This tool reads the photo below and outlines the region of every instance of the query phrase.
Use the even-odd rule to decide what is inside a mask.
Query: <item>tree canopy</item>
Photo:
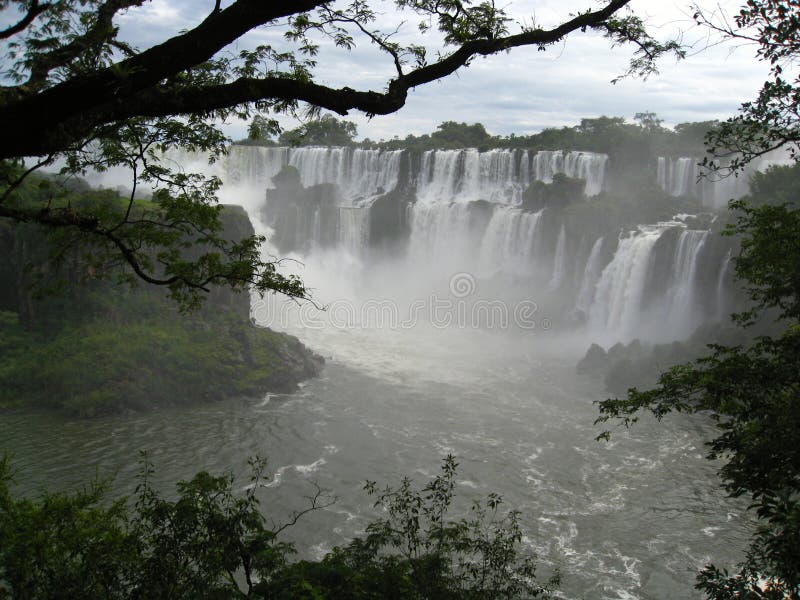
[[[800,143],[800,77],[794,68],[800,53],[800,20],[798,16],[798,3],[793,0],[747,0],[731,20],[717,11],[710,14],[698,7],[693,18],[700,24],[725,38],[756,45],[758,58],[769,65],[770,72],[755,100],[743,103],[738,114],[721,123],[708,136],[709,151],[720,167],[719,159],[726,159],[724,166],[735,171],[755,158],[779,148],[785,148],[795,160],[799,158],[798,147]]]
[[[218,125],[231,118],[255,119],[251,134],[275,133],[275,113],[327,109],[343,116],[353,109],[373,116],[400,110],[412,88],[444,78],[478,58],[528,45],[544,50],[572,33],[592,29],[607,37],[612,45],[632,43],[634,51],[629,73],[647,76],[655,70],[655,60],[669,51],[683,55],[677,41],[661,42],[648,35],[642,20],[629,10],[630,0],[611,0],[571,16],[549,29],[536,24],[516,24],[493,2],[472,3],[465,0],[394,0],[394,8],[421,20],[420,30],[444,44],[437,52],[417,44],[401,45],[395,31],[380,31],[374,3],[360,0],[339,4],[317,0],[237,0],[223,7],[221,1],[208,2],[208,13],[195,25],[143,50],[121,34],[118,16],[142,7],[148,0],[5,0],[0,5],[8,27],[0,32],[8,52],[0,94],[0,125],[5,133],[0,140],[0,218],[74,231],[104,248],[98,254],[115,260],[147,282],[166,286],[184,306],[194,306],[212,283],[306,295],[300,282],[280,275],[274,262],[261,260],[257,237],[232,246],[217,236],[216,194],[220,181],[175,171],[160,160],[165,152],[177,147],[218,157],[225,152],[228,142]],[[20,201],[19,189],[29,171],[62,158],[70,174],[121,166],[131,170],[133,193],[113,211],[79,208],[55,198],[55,191],[40,202]],[[315,78],[314,67],[322,58],[324,40],[346,49],[369,43],[384,54],[396,73],[380,90],[327,87]],[[282,36],[276,45],[233,46],[248,33],[265,28]],[[146,211],[134,210],[136,188],[141,182],[155,188],[157,205]],[[184,259],[186,246],[205,248],[199,259]],[[36,156],[33,166],[21,162],[24,156]]]
[[[330,551],[320,560],[293,560],[294,546],[282,540],[282,534],[305,514],[328,507],[334,499],[317,487],[304,508],[295,511],[281,524],[265,517],[259,498],[267,478],[264,459],[251,459],[252,481],[238,494],[231,474],[215,476],[204,471],[176,485],[175,500],[165,499],[153,486],[154,467],[144,455],[134,497],[109,500],[102,484],[95,483],[73,494],[52,493],[35,500],[11,497],[12,472],[8,459],[0,456],[0,597],[51,599],[77,597],[89,599],[156,598],[238,598],[297,599],[342,598],[358,600],[421,598],[486,600],[548,598],[559,580],[558,573],[545,580],[537,573],[535,557],[524,551],[518,512],[503,513],[501,497],[493,493],[474,502],[468,516],[454,520],[449,513],[455,497],[457,463],[451,455],[442,462],[441,472],[421,487],[405,477],[398,486],[380,488],[372,481],[364,486],[383,516],[367,525],[364,535]]]
[[[278,139],[279,143],[292,146],[297,145],[345,146],[353,144],[357,131],[356,123],[337,119],[331,115],[324,115],[320,118],[309,122],[295,129],[283,132]]]

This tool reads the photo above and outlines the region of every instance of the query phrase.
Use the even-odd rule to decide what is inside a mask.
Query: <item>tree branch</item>
[[[41,167],[50,163],[54,159],[53,155],[49,155],[35,163],[29,168],[24,171],[16,180],[9,182],[9,184],[0,197],[0,205],[19,187],[28,176]]]
[[[161,82],[210,58],[220,49],[254,27],[277,18],[304,11],[324,3],[318,0],[264,3],[260,0],[238,0],[233,5],[210,16],[193,30],[92,75],[67,81],[0,110],[0,128],[5,132],[0,144],[0,159],[24,155],[37,155],[58,151],[78,139],[89,137],[97,126],[139,116],[151,117],[181,114],[203,114],[249,102],[271,101],[302,101],[343,114],[355,108],[370,115],[394,113],[405,104],[408,89],[449,76],[477,55],[486,56],[520,46],[553,44],[572,32],[598,26],[628,4],[631,0],[611,0],[600,10],[583,13],[551,30],[536,29],[509,36],[468,41],[439,61],[418,68],[389,82],[385,92],[359,91],[348,88],[335,89],[309,81],[285,77],[241,78],[226,84],[203,86],[165,86]]]
[[[328,22],[337,22],[353,24],[356,27],[373,42],[386,52],[392,57],[398,77],[403,77],[403,70],[399,55],[396,47],[387,42],[388,36],[383,37],[374,32],[369,31],[363,24],[355,18],[346,16],[338,11],[331,10],[325,6],[323,10],[328,14]]]
[[[72,228],[95,235],[106,240],[115,246],[127,264],[139,278],[148,283],[159,286],[172,286],[178,283],[186,288],[209,292],[209,285],[219,281],[236,282],[243,284],[257,284],[256,277],[243,277],[233,272],[213,272],[202,278],[194,280],[181,275],[159,278],[147,272],[137,256],[136,250],[130,246],[114,231],[118,228],[108,229],[103,227],[98,217],[83,215],[74,211],[70,208],[44,208],[33,210],[19,209],[0,205],[0,218],[7,218],[19,222],[29,222],[57,229]]]
[[[6,133],[19,129],[19,136],[37,135],[29,133],[23,134],[25,128],[17,121],[35,114],[43,126],[38,134],[45,135],[46,129],[61,128],[62,124],[71,120],[82,121],[84,113],[105,104],[122,102],[144,89],[209,60],[220,50],[254,28],[276,19],[307,10],[324,3],[324,0],[303,0],[275,2],[264,2],[260,0],[238,0],[227,8],[212,14],[195,28],[111,66],[83,76],[77,76],[33,95],[25,95],[25,85],[13,88],[23,92],[22,97],[15,102],[11,102],[0,111],[0,128]],[[110,0],[106,5],[129,4],[137,0]],[[0,151],[0,159],[15,155]],[[87,123],[86,130],[97,123]],[[57,133],[48,137],[58,137]]]
[[[336,503],[336,498],[328,495],[327,490],[323,489],[315,482],[311,482],[315,489],[314,496],[308,496],[309,506],[304,509],[298,511],[294,511],[290,517],[289,521],[278,526],[272,531],[273,536],[276,537],[285,530],[295,525],[305,515],[311,512],[324,509]]]
[[[0,32],[0,39],[6,39],[24,30],[35,20],[37,16],[49,9],[52,5],[51,3],[39,4],[39,0],[32,0],[31,4],[26,15],[17,23],[1,31]]]
[[[48,76],[51,71],[59,67],[65,66],[90,48],[110,41],[117,32],[113,26],[113,18],[117,12],[126,8],[143,4],[145,0],[108,0],[97,9],[94,24],[82,35],[77,37],[70,42],[48,53],[36,56],[33,61],[28,81],[20,87],[27,92],[40,90],[46,85]]]

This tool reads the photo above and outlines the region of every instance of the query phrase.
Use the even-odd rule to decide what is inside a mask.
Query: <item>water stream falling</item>
[[[601,254],[604,238],[600,237],[594,243],[586,263],[582,278],[582,282],[576,300],[575,308],[583,315],[588,314],[594,300],[597,281],[601,273],[602,266],[601,262],[602,258]]]
[[[642,303],[654,246],[664,231],[664,227],[641,226],[638,231],[627,233],[619,242],[619,246],[611,261],[604,269],[597,284],[594,299],[589,309],[589,325],[595,331],[600,332],[615,331],[622,340],[628,340],[636,336],[642,322]]]
[[[622,232],[615,249],[601,252],[603,235],[588,236],[549,209],[530,210],[523,207],[526,188],[534,181],[551,182],[558,173],[584,180],[587,202],[607,188],[607,156],[585,152],[503,150],[432,150],[417,154],[348,148],[236,148],[230,154],[220,176],[236,185],[251,186],[267,226],[284,233],[287,227],[294,229],[288,249],[302,252],[334,243],[326,251],[335,253],[337,246],[353,257],[361,257],[364,266],[376,266],[386,257],[372,248],[383,241],[407,238],[407,244],[393,244],[392,261],[419,272],[418,280],[446,282],[456,272],[467,271],[478,279],[499,274],[513,277],[523,287],[516,290],[543,306],[558,306],[565,324],[567,315],[582,315],[586,330],[603,342],[626,341],[640,335],[657,342],[686,336],[701,320],[719,315],[719,307],[696,303],[698,278],[696,266],[704,256],[707,230],[686,230],[675,249],[655,243],[672,227],[653,224]],[[659,159],[655,180],[672,195],[684,195],[694,188],[698,171],[694,158]],[[294,167],[310,198],[293,208],[289,219],[277,219],[290,201],[268,189],[266,206],[258,197],[285,166]],[[669,264],[671,286],[657,308],[666,316],[656,320],[644,292],[649,270],[656,259]],[[585,243],[588,254],[579,255],[578,237]],[[312,191],[321,184],[333,185],[332,190]],[[297,244],[311,236],[316,244]],[[717,257],[719,271],[723,270],[723,257]]]

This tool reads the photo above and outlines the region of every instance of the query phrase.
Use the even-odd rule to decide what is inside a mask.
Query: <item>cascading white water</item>
[[[586,183],[585,192],[588,196],[595,196],[604,189],[605,183],[607,155],[583,152],[540,151],[532,156],[526,151],[500,149],[481,152],[475,149],[459,150],[431,150],[424,153],[421,160],[421,167],[416,181],[418,198],[421,203],[486,201],[502,204],[521,205],[523,191],[535,180],[551,183],[555,174],[562,173],[570,177],[584,179]]]
[[[667,170],[668,169],[666,157],[658,157],[657,162],[657,185],[663,190],[668,190],[668,186],[667,179],[668,179]]]
[[[366,248],[369,237],[369,212],[365,209],[353,207],[339,207],[338,234],[338,239],[340,246],[349,252],[354,256],[358,256]]]
[[[424,152],[403,181],[417,197],[404,208],[409,237],[405,256],[392,256],[395,265],[424,266],[426,281],[442,283],[455,273],[465,271],[480,277],[490,277],[499,272],[514,276],[510,282],[522,289],[543,291],[542,301],[565,308],[563,295],[572,294],[566,306],[585,316],[588,328],[598,339],[613,342],[668,329],[673,339],[687,335],[700,318],[694,287],[698,262],[708,232],[681,231],[672,260],[672,277],[661,298],[644,298],[654,245],[662,233],[679,223],[644,226],[622,237],[610,263],[605,264],[604,239],[588,239],[585,246],[570,239],[574,229],[555,212],[543,220],[544,210],[534,213],[518,208],[524,190],[532,180],[551,181],[556,173],[585,178],[587,193],[604,189],[607,156],[580,152],[497,150],[484,152],[468,149]],[[285,165],[295,166],[305,187],[324,182],[337,185],[336,205],[316,207],[313,198],[298,208],[298,216],[287,218],[288,227],[298,227],[295,238],[314,237],[300,251],[320,250],[334,262],[337,249],[361,266],[375,259],[366,250],[372,237],[381,236],[382,217],[377,218],[375,231],[370,231],[372,201],[377,193],[398,188],[403,153],[343,148],[234,148],[225,165],[226,178],[269,185],[269,180]],[[679,194],[693,184],[695,160],[687,158],[677,160],[659,159],[658,181],[672,193]],[[558,235],[541,235],[544,221],[558,228]],[[591,244],[585,263],[576,264],[575,250],[582,256]],[[663,312],[652,319],[655,304]],[[313,241],[324,238],[324,249]]]
[[[698,174],[697,159],[686,157],[681,157],[676,159],[660,157],[658,163],[657,181],[659,186],[665,191],[672,196],[695,195],[702,193],[698,186],[697,179]]]
[[[267,187],[271,185],[271,180],[284,166],[291,165],[299,172],[301,184],[307,187],[323,183],[337,184],[343,199],[351,205],[363,203],[364,200],[394,189],[398,183],[402,151],[388,151],[343,147],[305,147],[301,148],[233,146],[224,164],[226,177],[234,183],[247,183]]]
[[[565,227],[562,223],[557,241],[552,274],[550,281],[547,287],[547,291],[555,291],[559,289],[563,283],[566,270],[566,234]]]
[[[725,207],[730,200],[744,197],[749,192],[749,181],[754,173],[765,170],[774,165],[789,165],[794,163],[780,152],[774,152],[749,162],[742,172],[728,173],[724,171],[720,173],[711,173],[700,165],[700,159],[693,157],[685,157],[675,158],[659,157],[656,176],[658,185],[672,196],[690,195],[700,198],[704,206],[717,210]]]
[[[729,303],[725,294],[726,286],[726,282],[729,275],[730,268],[732,261],[732,255],[733,251],[729,249],[722,264],[717,281],[716,294],[717,316],[717,320],[725,320],[729,315],[727,314]]]
[[[529,183],[528,155],[527,151],[503,150],[491,150],[483,153],[475,149],[463,150],[431,150],[424,153],[421,160],[422,165],[416,181],[418,202],[429,204],[444,202],[468,202],[480,199],[499,204],[518,205],[522,203],[522,194]],[[524,169],[520,165],[527,165]]]
[[[223,158],[221,166],[222,170],[221,175],[227,185],[251,185],[266,189],[271,186],[271,179],[280,171],[282,167],[288,164],[290,148],[282,147],[256,147],[235,145],[230,148],[228,154]]]
[[[642,320],[642,302],[653,249],[657,241],[669,225],[641,226],[636,231],[630,232],[621,237],[618,247],[611,262],[603,270],[596,288],[595,297],[589,312],[589,324],[592,331],[597,335],[609,340],[628,340],[634,338]]]
[[[513,208],[498,205],[494,210],[481,242],[478,263],[481,271],[488,274],[500,271],[522,274],[529,274],[532,269],[532,264],[537,228],[540,222],[543,211],[532,213]]]
[[[590,309],[594,300],[596,284],[601,271],[602,250],[604,238],[600,237],[595,242],[588,257],[584,270],[581,285],[576,299],[575,310],[584,315],[588,315]]]
[[[423,249],[447,245],[452,249],[452,239],[474,236],[467,213],[463,211],[449,214],[453,206],[480,200],[503,206],[521,205],[523,193],[533,180],[551,181],[556,172],[586,180],[586,194],[597,194],[604,188],[607,156],[593,153],[548,151],[531,154],[524,150],[499,149],[481,152],[475,149],[435,150],[424,152],[420,158],[420,168],[410,176],[416,191],[416,204],[411,210],[409,222],[414,242],[421,241]],[[296,148],[234,146],[219,170],[221,178],[230,184],[264,189],[271,187],[271,179],[287,164],[296,168],[304,188],[323,183],[334,184],[338,192],[336,205],[368,209],[377,195],[396,189],[399,182],[402,152],[343,148],[312,147]],[[362,225],[351,235],[350,230],[358,223],[368,222],[368,215],[357,216],[341,210],[337,238],[352,254],[355,250],[351,245],[371,238]],[[498,221],[491,223],[490,239],[500,230],[509,231],[507,227],[516,226],[522,238],[512,243],[520,248],[531,248],[532,238],[522,239],[531,230],[536,221],[517,213],[496,213],[495,218],[514,217],[518,222],[504,226]],[[314,228],[308,222],[319,225],[319,213],[298,216],[297,224],[305,230]],[[508,245],[515,235],[509,233]]]
[[[409,255],[412,261],[424,264],[432,260],[448,260],[452,257],[462,255],[475,245],[468,245],[467,240],[470,227],[470,214],[469,205],[459,203],[449,204],[423,204],[417,203],[409,207],[409,217],[411,232],[409,246]]]
[[[573,178],[578,178],[586,180],[585,195],[594,196],[600,193],[605,187],[606,164],[608,159],[608,155],[584,152],[569,152],[565,154],[561,151],[540,151],[533,156],[532,165],[533,179],[547,183],[552,182],[554,175],[561,173]]]
[[[697,300],[696,291],[697,265],[700,253],[708,238],[709,230],[684,230],[680,236],[672,265],[672,282],[665,298],[665,309],[664,313],[666,326],[678,339],[688,336],[699,324],[701,316],[696,305]]]
[[[312,148],[295,149],[289,153],[289,164],[296,167],[300,173],[301,181],[305,186],[323,183],[332,183],[338,186],[344,198],[354,202],[375,196],[394,189],[397,185],[400,167],[401,151],[387,151],[346,148]]]
[[[572,235],[586,236],[557,211],[532,213],[518,208],[523,192],[532,181],[551,182],[556,173],[585,178],[587,195],[605,189],[607,156],[582,152],[502,150],[436,150],[407,158],[399,151],[368,150],[357,148],[295,148],[233,146],[226,158],[211,166],[201,155],[177,154],[167,159],[184,165],[187,171],[201,171],[223,178],[222,201],[246,205],[258,232],[278,238],[283,232],[280,255],[314,253],[315,264],[344,264],[362,267],[375,256],[367,250],[371,240],[381,240],[381,228],[410,229],[406,255],[391,257],[396,266],[424,265],[437,282],[463,269],[481,278],[500,272],[510,274],[517,289],[540,290],[543,303],[584,314],[591,330],[611,342],[637,335],[647,336],[646,327],[667,329],[673,338],[682,337],[700,317],[694,306],[702,303],[703,317],[724,315],[730,278],[729,257],[712,268],[719,269],[717,288],[699,304],[694,286],[698,261],[705,248],[705,232],[682,232],[672,262],[674,275],[659,299],[644,298],[643,288],[655,241],[668,225],[643,226],[640,231],[623,237],[610,263],[604,266],[609,240],[589,239],[578,244]],[[719,206],[745,189],[749,175],[695,185],[697,159],[661,157],[656,175],[659,184],[671,194],[700,193],[708,205]],[[322,190],[283,214],[281,221],[269,221],[270,209],[264,210],[264,190],[272,187],[271,180],[286,165],[295,166],[304,187],[323,183],[335,185],[338,191]],[[373,220],[372,203],[378,193],[397,190],[401,183],[408,192],[408,206],[380,205],[386,211]],[[758,166],[780,163],[780,157],[769,157]],[[396,252],[406,244],[378,246]],[[275,195],[276,202],[287,203],[286,196]],[[577,263],[591,246],[586,262]],[[556,231],[543,232],[544,222]],[[649,314],[642,305],[652,305]]]

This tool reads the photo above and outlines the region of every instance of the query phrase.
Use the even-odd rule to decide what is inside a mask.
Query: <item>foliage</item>
[[[277,141],[282,145],[295,146],[347,146],[352,145],[357,134],[357,128],[355,123],[337,119],[331,115],[325,115],[317,119],[312,120],[295,129],[283,132]]]
[[[750,342],[760,334],[766,334],[770,331],[756,332],[750,329],[745,330],[728,323],[711,322],[702,325],[686,340],[667,343],[650,345],[635,339],[625,345],[619,342],[606,351],[594,343],[577,366],[578,372],[591,373],[604,378],[606,393],[617,395],[625,395],[630,388],[649,388],[655,386],[662,371],[671,367],[705,356],[708,352],[708,343],[731,346]]]
[[[266,390],[291,391],[299,381],[315,374],[317,367],[313,357],[290,336],[253,326],[239,315],[234,316],[218,310],[181,317],[164,300],[108,294],[101,301],[117,303],[115,307],[66,324],[54,331],[26,331],[19,325],[16,313],[0,312],[0,354],[4,358],[0,370],[0,408],[21,407],[51,408],[82,416],[146,409],[159,406],[258,394]]]
[[[372,481],[365,487],[389,516],[369,524],[366,536],[334,550],[319,561],[289,561],[295,549],[280,539],[280,534],[308,512],[327,507],[333,500],[318,487],[308,506],[294,513],[286,524],[269,527],[260,507],[259,494],[265,480],[265,460],[251,460],[252,478],[243,496],[234,495],[232,475],[213,476],[204,471],[177,485],[177,499],[169,501],[150,485],[154,468],[145,455],[133,502],[123,498],[108,503],[102,485],[95,484],[74,494],[45,494],[40,500],[13,500],[10,490],[11,477],[8,457],[0,461],[0,591],[15,598],[230,598],[234,597],[315,599],[322,598],[377,599],[428,598],[544,598],[557,578],[542,586],[536,582],[533,558],[519,556],[521,535],[516,512],[500,518],[497,513],[502,500],[494,494],[474,505],[470,517],[451,522],[447,516],[453,500],[457,464],[451,456],[445,459],[441,473],[418,491],[407,478],[397,487],[379,491]]]
[[[239,239],[230,239],[224,235],[222,208],[214,195],[220,184],[219,179],[180,174],[155,192],[152,203],[138,199],[136,181],[128,199],[122,199],[112,191],[71,192],[69,182],[32,176],[25,179],[0,206],[12,220],[0,220],[0,226],[15,220],[19,223],[36,223],[41,238],[49,230],[50,251],[40,256],[36,268],[49,272],[58,267],[59,258],[79,257],[85,271],[129,284],[141,280],[164,287],[182,310],[197,309],[213,286],[223,283],[235,291],[253,288],[259,292],[278,291],[294,297],[305,297],[306,290],[297,278],[280,274],[277,261],[263,259],[259,250],[264,238],[251,234]],[[164,176],[164,168],[154,166],[139,176],[146,181]],[[28,231],[31,227],[17,224],[19,231]],[[113,154],[107,147],[102,151],[107,158]],[[33,211],[37,217],[28,218]]]
[[[621,162],[630,161],[634,164],[650,164],[659,156],[701,156],[704,151],[703,142],[705,134],[717,122],[682,123],[670,129],[661,126],[661,120],[654,112],[642,112],[635,115],[636,123],[629,123],[622,117],[583,118],[578,125],[559,128],[546,128],[540,132],[526,136],[513,133],[506,136],[494,136],[488,133],[482,123],[473,124],[450,122],[444,122],[438,125],[436,131],[418,136],[409,135],[405,138],[376,142],[366,140],[361,144],[368,147],[421,150],[474,147],[483,150],[490,148],[516,148],[534,150],[572,150],[593,151],[612,155]]]
[[[724,460],[720,473],[726,489],[733,496],[749,496],[759,521],[745,560],[734,575],[710,565],[700,574],[697,585],[712,598],[800,598],[800,456],[795,436],[800,424],[800,268],[800,245],[796,242],[800,223],[800,209],[785,205],[773,206],[766,201],[773,194],[779,198],[788,191],[779,192],[782,183],[796,188],[798,167],[792,168],[793,178],[787,178],[787,169],[775,169],[759,179],[753,191],[752,205],[744,201],[731,203],[739,218],[729,231],[743,236],[740,256],[736,258],[736,275],[745,281],[753,306],[735,319],[745,325],[760,319],[778,318],[783,330],[779,335],[759,337],[751,346],[711,346],[712,354],[693,363],[676,366],[661,375],[657,387],[647,391],[629,390],[627,398],[606,400],[600,404],[600,422],[617,419],[627,426],[637,421],[639,411],[648,410],[659,419],[671,412],[700,412],[712,416],[720,432],[709,444],[709,458]]]
[[[447,121],[438,125],[436,130],[430,136],[431,142],[438,147],[447,148],[486,148],[491,138],[481,123],[470,124]]]
[[[533,181],[529,187],[524,191],[522,205],[525,210],[537,211],[547,207],[558,209],[563,208],[574,202],[581,200],[586,200],[584,192],[585,186],[585,181],[575,178],[570,178],[562,173],[556,173],[550,184],[540,181]]]
[[[270,119],[260,114],[255,114],[248,127],[248,135],[247,139],[238,141],[239,144],[257,144],[270,145],[274,144],[273,136],[279,134],[281,130],[278,121],[274,119]]]
[[[216,598],[247,597],[257,585],[254,575],[266,578],[283,565],[292,548],[276,539],[276,531],[268,530],[255,493],[264,480],[265,460],[251,460],[252,473],[251,486],[243,497],[236,497],[232,492],[233,475],[214,476],[202,471],[189,480],[177,484],[177,500],[166,500],[151,486],[152,464],[144,457],[132,511],[125,497],[107,503],[102,485],[95,484],[74,494],[47,493],[39,500],[13,500],[8,487],[11,479],[7,457],[0,465],[0,558],[0,589],[15,598]],[[308,510],[326,505],[322,495],[318,493]],[[245,591],[241,589],[238,577],[241,572]]]
[[[797,15],[798,7],[796,2],[789,0],[747,0],[731,22],[706,13],[698,7],[694,15],[696,21],[727,38],[757,44],[757,57],[769,65],[770,74],[755,100],[742,104],[739,114],[723,122],[709,133],[707,140],[711,157],[708,162],[724,160],[723,166],[730,171],[738,170],[755,158],[781,147],[786,148],[794,159],[799,159],[800,130],[798,116],[800,108],[800,80],[794,67],[800,55],[800,22]]]
[[[609,236],[613,239],[619,236],[620,230],[632,230],[643,223],[653,223],[670,220],[678,213],[696,213],[703,210],[697,198],[685,197],[672,197],[651,181],[641,183],[640,187],[634,184],[625,186],[615,190],[605,191],[585,202],[574,202],[565,207],[563,211],[564,221],[568,229],[583,235],[601,237]]]
[[[7,455],[0,460],[0,576],[0,598],[119,597],[119,573],[125,569],[134,549],[126,532],[127,513],[124,498],[103,506],[104,487],[96,482],[72,494],[46,494],[37,502],[13,499],[10,490],[12,479],[9,460]]]
[[[161,288],[120,286],[96,276],[102,265],[83,255],[83,248],[72,244],[67,252],[48,259],[52,251],[62,252],[64,239],[50,240],[56,233],[28,224],[5,229],[0,224],[0,250],[6,257],[4,270],[0,270],[0,289],[7,290],[0,311],[0,407],[48,407],[86,415],[254,393],[269,389],[291,391],[297,382],[316,373],[315,358],[293,337],[253,326],[249,320],[250,294],[222,289],[214,290],[205,306],[183,317]],[[246,214],[239,207],[227,207],[221,213],[223,238],[242,238],[253,232]],[[100,193],[108,205],[108,193]]]

